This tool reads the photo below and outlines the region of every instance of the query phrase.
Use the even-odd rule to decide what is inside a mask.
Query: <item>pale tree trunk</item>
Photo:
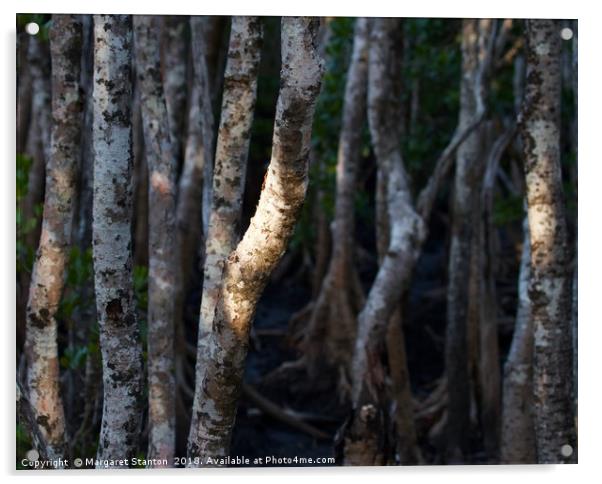
[[[131,236],[132,198],[132,172],[131,81],[132,21],[128,15],[94,15],[95,46],[93,139],[94,153],[93,248],[96,299],[103,370],[103,385],[104,393],[102,421],[97,455],[99,459],[122,459],[134,457],[138,448],[142,407],[142,355],[139,330],[133,297]]]
[[[50,48],[52,60],[52,123],[50,153],[48,161],[42,232],[31,279],[31,283],[26,315],[27,319],[25,350],[28,364],[27,380],[30,401],[47,444],[49,458],[63,457],[65,442],[65,417],[60,391],[60,373],[59,369],[56,314],[64,285],[65,269],[70,242],[74,200],[77,196],[76,185],[80,151],[81,103],[79,85],[81,36],[81,23],[75,16],[55,15],[50,33]]]
[[[175,449],[175,387],[174,364],[174,309],[177,271],[175,218],[176,178],[177,161],[171,140],[168,112],[164,98],[162,81],[160,76],[159,33],[158,18],[151,16],[136,15],[133,22],[136,57],[136,69],[139,86],[145,150],[149,177],[149,239],[148,316],[148,360],[149,424],[149,444],[148,455],[150,459],[167,460],[168,466],[172,465]]]
[[[204,381],[196,383],[201,389],[203,397],[195,411],[199,423],[196,428],[191,428],[188,457],[227,456],[241,387],[250,329],[258,300],[273,270],[282,256],[291,237],[305,196],[308,179],[308,163],[313,115],[321,81],[322,64],[317,53],[316,39],[320,21],[310,18],[286,17],[282,19],[281,54],[282,58],[281,81],[274,128],[272,156],[256,211],[241,241],[225,262],[220,294],[215,312],[213,337],[210,344]]]
[[[221,116],[216,149],[212,191],[213,199],[208,231],[206,239],[203,287],[199,324],[195,378],[196,384],[188,446],[190,451],[201,446],[199,427],[203,425],[203,418],[200,412],[204,398],[202,385],[206,377],[214,328],[214,318],[219,297],[224,264],[226,259],[236,246],[240,236],[240,222],[252,123],[256,99],[257,83],[262,37],[262,26],[258,17],[233,17],[232,21],[228,59],[225,72]]]
[[[468,430],[470,423],[470,403],[471,397],[468,350],[468,324],[469,288],[473,226],[472,214],[480,193],[480,183],[479,179],[483,172],[482,155],[482,131],[477,128],[458,149],[457,154],[453,197],[451,246],[450,246],[447,300],[447,327],[445,351],[445,363],[447,379],[448,407],[446,456],[449,461],[454,462],[461,461],[468,449]],[[462,76],[460,90],[460,103],[459,126],[463,129],[471,124],[481,108],[478,78],[484,76],[485,63],[489,58],[488,52],[492,49],[492,20],[467,19],[463,21],[462,34]]]
[[[382,230],[388,233],[380,235],[379,240],[388,239],[388,245],[363,309],[358,316],[358,331],[351,368],[353,413],[344,437],[344,449],[345,463],[352,465],[384,465],[393,459],[386,452],[386,423],[388,411],[386,399],[386,371],[381,362],[381,354],[385,347],[387,329],[410,273],[405,269],[413,267],[426,232],[423,220],[415,211],[411,197],[408,178],[404,168],[400,149],[401,127],[401,89],[402,25],[399,19],[374,19],[371,25],[368,100],[368,116],[372,140],[382,180],[386,180],[386,192],[380,202],[388,211],[386,215],[381,215]],[[396,403],[406,415],[396,413],[396,430],[407,433],[401,437],[406,440],[399,450],[405,455],[399,455],[403,463],[417,462],[420,458],[416,446],[409,381],[405,380],[402,387],[395,388]],[[400,349],[404,361],[395,365],[407,371],[404,349]],[[402,331],[400,323],[394,330]],[[403,336],[395,338],[402,344]]]
[[[356,22],[352,55],[348,70],[345,90],[342,123],[337,159],[335,213],[332,225],[332,255],[311,315],[306,335],[302,345],[305,365],[312,380],[321,372],[323,379],[325,367],[334,374],[333,382],[338,383],[338,390],[341,397],[347,399],[350,391],[349,374],[356,331],[356,314],[360,308],[354,281],[359,279],[353,262],[354,254],[354,204],[361,147],[361,136],[366,117],[366,103],[368,68],[368,48],[369,20],[359,17]]]
[[[187,38],[187,32],[188,16],[165,16],[163,20],[163,48],[162,65],[164,92],[169,121],[169,132],[175,158],[179,164],[182,159],[183,152],[186,115],[187,91],[187,61],[188,57]]]
[[[535,438],[533,416],[533,329],[530,317],[530,302],[528,290],[530,279],[530,261],[531,253],[528,221],[526,217],[523,224],[524,237],[518,284],[518,304],[514,331],[510,350],[504,368],[501,433],[500,448],[500,462],[516,464],[520,463],[527,464],[536,462]]]
[[[529,291],[531,302],[531,318],[534,334],[534,398],[537,459],[539,463],[576,462],[576,439],[570,391],[572,371],[571,331],[570,324],[571,302],[571,279],[568,264],[567,236],[560,161],[560,50],[559,23],[549,20],[528,20],[526,24],[527,44],[527,77],[522,125],[531,252],[531,280]],[[563,455],[560,449],[569,444],[574,449],[570,456]]]

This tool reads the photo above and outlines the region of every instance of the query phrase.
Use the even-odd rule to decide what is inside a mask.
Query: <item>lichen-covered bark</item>
[[[27,320],[25,349],[28,366],[27,381],[30,401],[47,444],[49,458],[64,457],[65,420],[63,405],[60,393],[60,374],[59,370],[56,314],[64,285],[65,268],[71,236],[71,230],[80,148],[81,104],[79,83],[81,36],[81,22],[73,15],[55,15],[50,33],[50,48],[52,60],[52,123],[50,153],[47,166],[46,187],[42,231],[32,275],[26,315]]]
[[[175,451],[175,386],[174,363],[174,317],[177,269],[175,220],[176,177],[177,161],[170,134],[168,111],[164,97],[160,69],[158,17],[138,15],[133,18],[137,78],[139,83],[145,152],[148,165],[149,228],[148,335],[149,446],[148,459],[166,460],[171,467]]]
[[[199,383],[203,397],[195,411],[199,426],[190,430],[195,435],[189,444],[189,457],[228,456],[231,434],[234,423],[248,346],[249,333],[257,302],[268,280],[270,274],[282,256],[292,233],[306,193],[312,120],[322,75],[322,64],[317,53],[316,42],[319,20],[310,18],[286,17],[282,19],[281,53],[282,57],[281,82],[275,120],[272,155],[256,211],[241,241],[226,261],[214,322],[214,329],[204,381]]]
[[[184,16],[164,16],[163,21],[163,82],[169,122],[169,132],[174,155],[179,164],[182,156],[184,132],[186,117],[187,87],[187,58],[188,54],[187,31],[188,18]]]
[[[333,370],[339,389],[339,393],[344,399],[349,397],[349,373],[356,331],[356,316],[359,302],[354,292],[354,279],[358,278],[353,260],[354,252],[354,205],[358,166],[360,158],[362,129],[366,119],[366,104],[368,69],[368,51],[369,19],[357,18],[355,28],[353,49],[347,75],[344,99],[342,122],[337,161],[335,211],[332,227],[332,252],[327,272],[313,308],[306,335],[302,345],[306,365],[311,379],[322,373],[322,378],[326,378],[325,369]]]
[[[400,149],[401,125],[401,53],[402,32],[400,19],[374,19],[372,23],[370,42],[370,56],[368,98],[368,116],[372,140],[379,168],[386,174],[386,201],[388,221],[388,246],[363,308],[358,317],[358,330],[351,370],[353,413],[344,438],[345,463],[352,465],[376,465],[388,463],[392,456],[387,454],[386,434],[386,423],[387,415],[385,371],[381,361],[381,353],[385,346],[385,338],[388,325],[410,274],[426,232],[422,218],[415,211],[411,197],[408,178],[404,168]],[[401,459],[404,463],[416,461],[418,455],[412,455],[416,446],[409,384],[405,389],[397,388],[396,395],[404,400],[395,403],[408,411],[406,422],[400,422],[405,427],[397,429],[408,444]],[[397,339],[403,342],[403,334]]]
[[[246,174],[246,169],[257,90],[257,78],[262,37],[262,27],[259,17],[233,17],[224,82],[221,117],[216,148],[212,195],[213,199],[208,231],[206,239],[203,287],[199,324],[195,378],[196,385],[188,447],[199,446],[199,411],[204,397],[202,390],[214,325],[215,310],[219,296],[224,261],[236,246],[240,236],[239,228]]]
[[[530,279],[530,242],[528,221],[526,217],[523,224],[524,236],[518,284],[518,304],[512,341],[504,368],[500,449],[500,463],[527,464],[536,462],[536,454],[533,415],[533,330],[530,317],[530,301],[528,291]]]
[[[93,250],[95,289],[103,370],[103,413],[97,455],[99,459],[123,459],[135,456],[138,448],[142,410],[142,356],[140,338],[133,297],[131,232],[132,216],[132,167],[131,84],[132,18],[126,15],[94,15],[94,87],[93,128],[94,165],[93,226]]]
[[[447,326],[445,352],[445,364],[448,388],[447,459],[451,461],[461,461],[468,448],[468,436],[470,403],[470,383],[468,359],[468,332],[467,325],[468,315],[471,250],[471,242],[473,235],[473,225],[472,214],[477,203],[480,192],[480,179],[483,173],[481,133],[476,128],[457,149],[452,213],[453,213],[449,262],[447,300]],[[491,20],[468,19],[463,21],[462,34],[462,76],[460,90],[460,102],[459,125],[460,129],[470,126],[479,113],[481,99],[478,90],[480,86],[478,79],[482,74],[483,64],[487,56],[485,41],[491,36]]]
[[[527,76],[522,125],[531,252],[531,281],[529,289],[531,304],[531,318],[534,334],[534,367],[533,371],[537,459],[539,463],[576,462],[576,439],[570,393],[572,362],[570,318],[571,298],[571,279],[568,266],[567,237],[560,162],[560,24],[551,20],[528,20],[526,24],[527,44]],[[564,457],[560,452],[563,445],[570,445],[574,450],[570,457]]]

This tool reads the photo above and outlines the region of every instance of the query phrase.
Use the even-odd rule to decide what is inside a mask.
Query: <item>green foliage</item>
[[[17,422],[16,427],[16,455],[17,459],[16,466],[17,470],[21,470],[26,469],[21,463],[22,459],[25,458],[26,454],[32,447],[32,443],[30,438],[27,432],[24,427],[21,423]]]
[[[27,24],[31,22],[37,23],[40,27],[40,31],[36,34],[36,38],[38,38],[47,43],[49,39],[49,29],[51,25],[52,21],[51,16],[47,14],[17,14],[17,28],[18,32],[22,32]]]
[[[147,314],[148,302],[148,267],[144,266],[135,266],[133,270],[133,278],[134,292],[142,341],[144,350],[143,355],[146,361],[146,354],[148,330]]]
[[[34,207],[34,212],[33,217],[26,218],[22,206],[23,201],[28,192],[29,171],[33,163],[32,159],[22,154],[17,154],[16,159],[16,229],[17,233],[16,246],[16,257],[17,273],[24,271],[31,272],[35,255],[35,250],[27,245],[26,238],[36,227],[42,215],[43,209],[41,205]]]
[[[330,21],[329,28],[331,33],[325,48],[325,72],[323,76],[321,90],[317,101],[312,130],[312,147],[314,156],[309,173],[310,183],[306,202],[291,242],[291,248],[295,249],[310,243],[315,238],[314,215],[313,211],[318,191],[322,191],[322,200],[319,209],[324,211],[328,218],[332,218],[334,211],[334,202],[336,179],[336,168],[338,144],[340,134],[345,82],[353,40],[354,18],[335,18]]]
[[[418,18],[404,20],[406,45],[404,46],[403,103],[405,110],[406,127],[402,144],[402,149],[406,167],[412,180],[416,180],[417,186],[422,186],[431,174],[437,156],[449,141],[457,122],[461,65],[460,36],[460,21],[447,19],[425,19]],[[412,104],[418,109],[413,112]]]
[[[507,195],[503,197],[497,196],[494,201],[493,212],[493,221],[495,225],[500,226],[522,221],[524,216],[523,201],[523,196],[518,196]]]

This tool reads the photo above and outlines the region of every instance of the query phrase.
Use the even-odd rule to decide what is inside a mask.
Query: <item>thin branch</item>
[[[279,407],[277,404],[264,397],[254,388],[250,384],[243,383],[242,388],[244,395],[264,413],[280,421],[317,439],[326,440],[331,440],[332,436],[303,421],[288,411]]]

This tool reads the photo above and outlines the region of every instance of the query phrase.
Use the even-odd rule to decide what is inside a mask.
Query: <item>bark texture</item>
[[[511,464],[526,464],[536,462],[535,436],[533,418],[533,331],[530,315],[530,302],[528,290],[530,279],[530,261],[531,253],[528,221],[526,217],[523,225],[524,237],[518,285],[518,306],[516,316],[514,332],[510,349],[504,368],[500,454],[500,462]]]
[[[282,256],[292,233],[306,193],[312,120],[322,75],[322,64],[317,53],[316,39],[320,21],[312,18],[286,17],[282,19],[281,53],[282,57],[281,81],[274,128],[272,156],[256,211],[241,241],[226,261],[214,321],[214,331],[204,380],[199,383],[203,397],[194,417],[200,424],[192,429],[188,452],[189,457],[224,456],[228,455],[248,346],[249,333],[257,302],[268,280],[270,274]]]
[[[52,126],[50,152],[48,160],[42,231],[32,275],[26,315],[27,320],[25,349],[28,366],[27,380],[30,401],[47,446],[48,456],[53,459],[64,457],[65,435],[65,417],[60,391],[60,373],[59,369],[56,315],[64,286],[65,268],[71,237],[71,229],[80,151],[80,134],[82,103],[80,97],[79,82],[81,38],[81,22],[73,15],[55,15],[50,33],[50,48],[52,60]]]
[[[561,84],[559,23],[549,20],[528,20],[526,24],[527,42],[527,77],[522,125],[531,252],[531,281],[529,289],[531,304],[531,318],[534,334],[534,396],[537,460],[541,463],[576,462],[576,439],[570,392],[572,361],[570,318],[571,302],[571,279],[568,264],[567,235],[560,163],[560,90]],[[561,448],[568,444],[574,449],[570,456],[562,455]]]
[[[142,356],[139,330],[133,298],[131,232],[132,219],[132,130],[130,118],[131,93],[132,21],[128,15],[94,15],[95,54],[93,135],[94,155],[93,239],[93,255],[97,312],[103,368],[103,385],[104,393],[102,421],[97,455],[99,459],[121,459],[134,457],[138,449],[142,408]]]
[[[221,117],[216,148],[212,195],[213,199],[205,250],[204,274],[198,336],[196,368],[196,384],[189,441],[189,446],[198,445],[199,410],[204,399],[202,384],[205,379],[213,334],[215,309],[219,299],[223,268],[226,259],[236,246],[240,236],[239,229],[252,124],[257,92],[257,78],[262,37],[262,27],[259,17],[233,17],[227,63],[224,78]]]
[[[177,165],[176,154],[171,140],[168,111],[163,94],[163,86],[160,74],[159,29],[157,17],[138,15],[133,18],[137,76],[139,87],[146,159],[148,164],[149,229],[148,332],[149,447],[148,452],[149,459],[167,460],[168,465],[172,465],[175,449],[175,387],[174,364],[174,317],[176,286],[176,240],[175,223],[176,173]]]

